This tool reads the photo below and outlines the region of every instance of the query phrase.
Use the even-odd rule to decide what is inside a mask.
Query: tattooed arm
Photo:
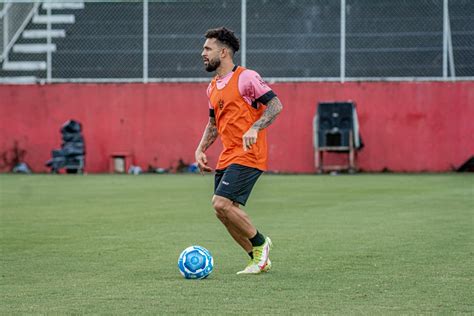
[[[266,108],[260,119],[256,121],[253,125],[243,136],[243,142],[244,150],[247,151],[251,146],[257,142],[258,131],[267,127],[272,124],[283,108],[283,106],[279,99],[275,96],[266,104]]]
[[[253,124],[252,128],[259,130],[263,129],[271,125],[281,111],[283,107],[283,106],[279,99],[275,96],[267,103],[267,107],[264,112],[260,119]]]
[[[195,154],[195,158],[202,175],[204,171],[209,172],[213,170],[207,165],[208,162],[206,157],[205,152],[214,142],[217,138],[218,134],[216,124],[215,118],[211,116],[204,132],[201,140],[196,150]]]

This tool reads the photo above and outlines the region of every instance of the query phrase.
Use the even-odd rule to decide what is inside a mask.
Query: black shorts
[[[258,169],[236,164],[232,164],[224,169],[216,170],[215,179],[214,194],[220,196],[227,198],[242,205],[245,205],[256,182],[263,171]]]

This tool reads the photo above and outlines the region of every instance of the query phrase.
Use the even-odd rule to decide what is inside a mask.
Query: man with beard
[[[270,87],[265,83],[257,72],[234,65],[233,56],[239,49],[239,41],[231,30],[222,27],[208,30],[205,35],[206,40],[203,46],[202,56],[206,71],[216,73],[207,90],[209,101],[209,120],[195,153],[195,157],[201,173],[213,171],[208,165],[205,152],[220,135],[223,146],[216,168],[214,192],[212,204],[218,218],[225,226],[231,236],[250,255],[250,261],[244,269],[236,274],[256,274],[268,271],[271,267],[269,254],[272,243],[270,239],[259,232],[252,223],[248,215],[240,206],[245,204],[257,179],[267,167],[267,153],[266,128],[273,122],[282,109],[282,104]]]

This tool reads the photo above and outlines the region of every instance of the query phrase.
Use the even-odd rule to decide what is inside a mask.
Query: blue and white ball
[[[178,267],[182,275],[187,279],[202,279],[207,277],[213,270],[214,265],[214,261],[212,256],[208,250],[203,247],[199,246],[191,246],[182,251],[179,257],[178,263]]]

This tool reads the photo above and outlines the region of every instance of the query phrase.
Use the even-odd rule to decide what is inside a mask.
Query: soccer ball
[[[182,251],[179,257],[178,262],[178,267],[182,275],[187,279],[201,279],[205,278],[213,271],[214,261],[212,256],[208,250],[203,247],[199,246],[191,246]]]

